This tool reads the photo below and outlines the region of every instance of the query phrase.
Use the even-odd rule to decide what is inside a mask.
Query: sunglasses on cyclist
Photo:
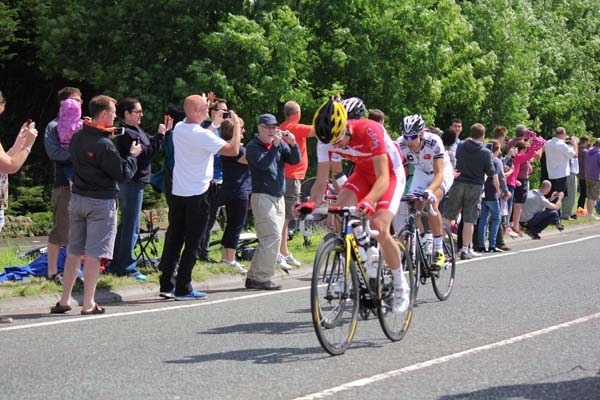
[[[405,139],[406,140],[416,140],[419,136],[421,134],[413,134],[409,135],[407,134],[403,134],[403,136]]]

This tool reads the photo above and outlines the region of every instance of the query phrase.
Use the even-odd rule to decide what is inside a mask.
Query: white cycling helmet
[[[400,127],[402,134],[412,135],[421,133],[425,127],[425,123],[422,117],[417,114],[404,117],[403,122]]]
[[[366,113],[366,108],[363,101],[357,97],[351,97],[342,101],[342,104],[347,111],[348,119],[352,120],[355,119],[359,119],[364,117]]]

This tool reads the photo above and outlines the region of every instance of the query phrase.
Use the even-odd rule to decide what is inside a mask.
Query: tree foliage
[[[260,113],[271,112],[282,116],[281,105],[292,98],[303,106],[306,123],[319,103],[332,94],[362,97],[369,108],[379,108],[387,114],[388,129],[393,133],[404,114],[421,113],[429,123],[445,128],[453,117],[462,117],[466,126],[479,121],[490,127],[500,123],[510,128],[522,122],[546,134],[563,125],[572,134],[592,133],[600,137],[600,0],[555,1],[497,0],[460,1],[448,0],[256,0],[212,2],[193,0],[107,0],[10,0],[0,3],[0,89],[10,94],[9,109],[0,124],[1,139],[6,148],[23,119],[33,117],[41,129],[56,111],[55,91],[66,84],[82,87],[86,100],[99,93],[140,98],[144,106],[147,131],[152,131],[169,104],[181,105],[183,98],[191,93],[212,91],[229,100],[230,104],[245,120],[250,133]],[[41,169],[31,184],[49,185],[50,176],[41,146],[37,144],[29,168]]]

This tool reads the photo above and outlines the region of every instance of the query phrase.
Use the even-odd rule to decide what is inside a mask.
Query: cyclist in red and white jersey
[[[339,101],[331,99],[321,106],[315,115],[313,122],[316,135],[320,141],[317,150],[318,161],[320,165],[337,157],[342,157],[355,163],[355,169],[339,192],[336,205],[356,205],[362,214],[372,216],[370,222],[372,227],[380,232],[377,238],[383,258],[392,270],[394,282],[394,291],[393,312],[404,312],[408,307],[410,296],[408,283],[401,270],[401,253],[390,232],[391,223],[399,205],[405,184],[405,174],[398,148],[383,127],[377,122],[366,119],[348,120],[347,111]],[[321,185],[314,184],[310,199],[321,199],[324,193],[318,191]]]
[[[441,139],[437,134],[431,132],[425,127],[425,123],[421,116],[416,114],[405,117],[400,128],[402,135],[396,140],[407,162],[414,165],[414,174],[408,193],[426,196],[428,202],[432,204],[437,216],[428,215],[429,226],[433,235],[433,264],[438,269],[444,267],[445,259],[443,248],[442,216],[439,210],[439,203],[450,188],[454,179],[452,164]],[[417,207],[422,210],[425,204],[421,202]]]

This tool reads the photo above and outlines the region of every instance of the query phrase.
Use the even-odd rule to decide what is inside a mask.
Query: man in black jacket
[[[116,230],[118,183],[130,179],[137,170],[137,157],[141,151],[139,143],[133,142],[128,156],[123,160],[110,137],[114,131],[112,127],[116,114],[116,101],[108,96],[99,95],[93,98],[89,105],[89,111],[92,117],[91,121],[84,121],[83,128],[72,137],[70,149],[74,172],[69,219],[69,242],[67,258],[65,264],[63,293],[59,302],[51,308],[51,313],[60,314],[70,311],[71,292],[76,279],[81,262],[81,258],[85,255],[84,268],[84,293],[81,315],[102,314],[106,310],[95,303],[94,297],[100,269],[100,258],[112,258]]]
[[[448,193],[448,198],[444,210],[444,216],[447,224],[456,219],[460,210],[464,224],[462,236],[462,247],[460,255],[461,259],[469,259],[480,254],[473,251],[471,246],[474,226],[478,219],[484,184],[486,175],[494,177],[494,186],[499,188],[498,176],[493,165],[491,151],[484,146],[485,127],[479,123],[475,123],[470,130],[470,137],[459,144],[456,154],[456,169],[461,173],[455,180]]]

